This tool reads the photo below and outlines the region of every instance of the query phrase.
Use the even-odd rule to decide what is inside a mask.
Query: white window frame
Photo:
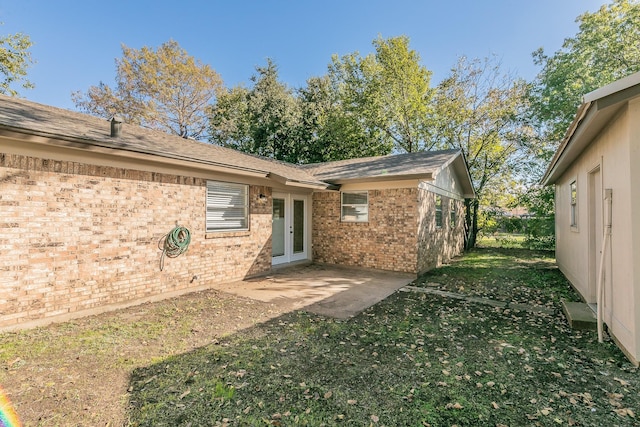
[[[369,214],[369,204],[368,191],[348,191],[341,193],[341,208],[340,212],[341,222],[364,223],[368,222]],[[345,203],[345,195],[353,195],[351,194],[364,195],[366,198],[366,203]],[[366,208],[366,214],[356,214],[356,219],[349,219],[350,215],[345,215],[345,208],[349,208],[353,210],[357,211],[357,209],[362,207]]]
[[[209,233],[235,231],[249,231],[249,185],[234,183],[215,181],[206,181],[206,232]],[[224,218],[226,214],[229,218]]]
[[[570,226],[573,228],[577,228],[578,224],[577,200],[578,196],[577,179],[572,180],[569,185],[570,207]]]
[[[443,224],[442,207],[442,196],[437,194],[435,196],[435,220],[436,228],[438,229],[442,228]]]
[[[456,210],[455,201],[454,199],[450,199],[449,211],[450,213],[450,226],[451,228],[455,228],[456,224],[456,214],[457,214]]]

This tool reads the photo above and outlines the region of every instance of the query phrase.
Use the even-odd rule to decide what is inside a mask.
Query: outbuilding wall
[[[250,186],[250,231],[205,234],[205,211],[206,179],[158,173],[0,153],[0,329],[28,326],[62,320],[206,288],[212,283],[239,279],[271,270],[271,187]],[[159,240],[177,224],[187,227],[191,233],[191,243],[187,252],[177,258],[165,259],[163,272],[159,268],[160,257]],[[269,197],[260,199],[260,193]]]
[[[605,293],[603,302],[604,320],[616,340],[631,359],[637,362],[640,356],[638,295],[640,283],[635,268],[634,236],[638,236],[638,217],[633,214],[638,188],[637,181],[632,180],[632,170],[638,169],[632,159],[639,159],[640,135],[631,131],[640,116],[640,103],[636,100],[623,108],[609,124],[581,154],[556,182],[555,214],[556,222],[556,257],[559,268],[586,301],[592,303],[596,302],[597,269],[600,264],[600,243],[606,222],[606,204],[603,200],[605,189],[612,189],[611,239],[605,252],[604,265],[604,285]],[[570,185],[574,180],[577,185],[577,225],[572,227],[570,223],[570,210],[571,204]],[[603,194],[594,194],[589,184],[598,175]],[[599,205],[603,215],[595,216],[594,204]]]

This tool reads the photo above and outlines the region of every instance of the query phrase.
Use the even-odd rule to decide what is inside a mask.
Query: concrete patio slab
[[[304,264],[275,269],[272,273],[266,276],[222,284],[213,286],[217,290],[261,301],[284,305],[294,310],[303,310],[325,316],[341,319],[346,319],[357,314],[387,297],[415,279],[415,275],[357,268],[351,268],[322,264]]]

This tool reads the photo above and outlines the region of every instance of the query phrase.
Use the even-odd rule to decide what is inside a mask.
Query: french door
[[[308,259],[308,200],[306,196],[282,193],[273,193],[272,231],[272,263],[273,265]]]

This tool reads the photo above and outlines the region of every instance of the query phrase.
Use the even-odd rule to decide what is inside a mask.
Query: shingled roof
[[[431,151],[352,159],[323,163],[304,165],[303,168],[307,170],[317,178],[327,182],[338,183],[355,180],[383,180],[392,178],[397,179],[407,179],[417,177],[430,177],[454,160],[456,156],[460,155],[460,150],[443,150],[441,151]]]
[[[432,179],[440,170],[451,164],[464,181],[468,181],[466,194],[474,194],[461,150],[446,150],[362,158],[300,166],[249,154],[212,144],[186,139],[159,131],[122,123],[121,131],[118,136],[111,136],[110,122],[105,119],[0,94],[0,135],[22,138],[34,136],[44,140],[48,144],[90,151],[110,152],[132,157],[149,156],[161,162],[181,161],[202,168],[243,175],[257,176],[286,185],[318,189],[333,189],[346,182],[376,181],[410,179]]]
[[[0,95],[0,129],[30,135],[42,136],[74,148],[88,149],[99,147],[133,153],[150,155],[168,159],[184,160],[202,165],[221,166],[239,172],[257,173],[287,184],[326,188],[327,184],[313,177],[309,172],[294,165],[244,153],[216,145],[183,138],[162,132],[124,123],[118,137],[111,137],[110,123],[105,119],[12,97]]]

